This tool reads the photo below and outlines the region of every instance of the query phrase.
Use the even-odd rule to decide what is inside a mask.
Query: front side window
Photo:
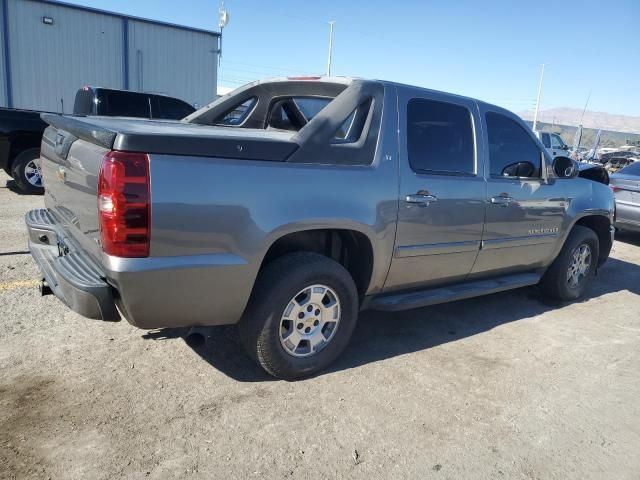
[[[407,107],[407,147],[410,166],[417,173],[470,174],[475,173],[474,142],[472,119],[470,111],[465,107],[449,103],[422,99],[411,99]]]
[[[541,176],[541,170],[542,155],[535,142],[520,124],[508,117],[499,113],[487,112],[486,117],[489,151],[490,174],[494,177],[532,177],[537,178]]]
[[[560,149],[564,149],[565,145],[561,138],[557,135],[551,135],[551,142],[552,148]]]

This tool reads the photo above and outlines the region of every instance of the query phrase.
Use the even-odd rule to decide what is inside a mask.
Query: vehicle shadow
[[[395,313],[366,311],[361,313],[354,335],[344,354],[333,365],[316,376],[357,367],[401,355],[430,348],[485,332],[504,324],[536,316],[557,308],[562,308],[564,303],[550,300],[542,295],[535,286],[496,294],[408,311]],[[163,329],[146,333],[142,338],[156,340],[183,339],[198,355],[212,366],[228,376],[240,382],[262,382],[275,380],[260,369],[245,353],[234,326],[192,329]],[[611,293],[627,290],[640,296],[640,266],[632,263],[615,259],[610,259],[598,273],[582,302]]]
[[[6,183],[5,188],[6,188],[12,192],[17,194],[27,196],[40,195],[42,194],[36,193],[32,193],[21,190],[13,179],[11,179],[6,181]]]
[[[615,236],[615,240],[618,241],[636,246],[640,246],[640,232],[629,231],[627,230],[621,231],[623,230],[618,230]]]

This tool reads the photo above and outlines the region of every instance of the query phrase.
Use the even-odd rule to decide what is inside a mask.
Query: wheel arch
[[[588,228],[594,231],[598,237],[599,243],[599,247],[598,266],[601,266],[607,259],[611,250],[613,242],[611,234],[611,222],[608,216],[600,214],[586,214],[577,219],[572,226],[571,230],[577,225]]]
[[[259,271],[275,259],[287,254],[297,252],[314,252],[332,259],[341,264],[352,276],[356,285],[361,300],[367,292],[371,283],[374,266],[374,254],[372,240],[364,233],[355,229],[345,228],[311,228],[313,229],[300,230],[289,232],[278,237],[272,241],[264,256],[260,265]]]
[[[37,145],[27,142],[16,146],[12,143],[11,147],[9,151],[6,164],[5,169],[8,173],[12,171],[14,163],[20,156],[25,155],[29,153],[34,152],[39,156],[40,148],[39,142]]]

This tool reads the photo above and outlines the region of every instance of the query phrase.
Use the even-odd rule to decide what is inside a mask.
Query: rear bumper
[[[238,322],[244,312],[258,269],[237,255],[224,254],[139,258],[119,258],[103,254],[99,264],[76,242],[46,209],[28,211],[26,218],[30,251],[51,291],[74,311],[88,318],[115,321],[120,319],[120,313],[131,324],[143,329],[232,324]]]
[[[119,321],[120,317],[115,304],[113,288],[105,281],[104,275],[100,268],[71,238],[67,237],[46,209],[28,211],[25,220],[29,234],[29,249],[43,276],[44,280],[55,295],[74,311],[88,318],[109,321]]]

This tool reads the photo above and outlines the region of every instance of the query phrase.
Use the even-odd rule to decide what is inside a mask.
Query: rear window
[[[408,102],[407,113],[407,145],[409,161],[412,169],[419,173],[474,174],[474,143],[472,119],[470,111],[465,107],[450,103],[421,99],[413,99]]]
[[[268,127],[282,130],[297,131],[302,128],[333,100],[332,98],[314,97],[289,97],[276,100],[272,106],[268,118]]]

